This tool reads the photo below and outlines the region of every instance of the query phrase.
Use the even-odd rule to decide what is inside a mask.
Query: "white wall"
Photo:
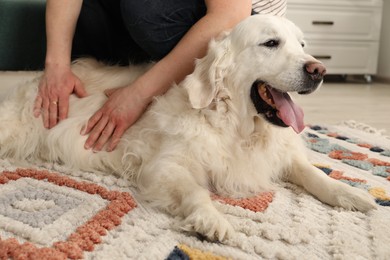
[[[381,35],[380,46],[379,58],[378,67],[378,76],[390,80],[390,0],[384,0],[383,3],[383,15]]]

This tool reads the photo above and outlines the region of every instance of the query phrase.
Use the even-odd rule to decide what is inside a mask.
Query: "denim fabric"
[[[41,70],[44,64],[46,44],[45,31],[45,12],[46,0],[0,0],[0,70]]]
[[[153,60],[159,60],[169,53],[191,27],[195,23],[206,14],[206,7],[203,0],[135,0],[121,0],[121,6],[122,16],[125,25],[131,36],[137,44],[143,48]]]
[[[134,63],[146,62],[152,60],[159,60],[169,53],[191,27],[195,23],[206,14],[206,8],[204,0],[84,0],[77,26],[73,44],[73,57],[88,56],[92,56],[103,61],[125,65],[129,62]]]

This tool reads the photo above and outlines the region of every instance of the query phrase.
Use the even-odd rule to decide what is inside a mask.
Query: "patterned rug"
[[[334,126],[314,125],[307,127],[302,136],[306,143],[310,161],[331,177],[367,191],[376,199],[378,209],[366,214],[330,207],[320,202],[295,185],[284,183],[278,190],[242,200],[236,200],[214,196],[215,205],[223,212],[237,231],[236,236],[225,243],[212,243],[184,233],[177,226],[178,220],[170,216],[137,203],[136,194],[126,181],[99,173],[92,173],[73,171],[58,165],[30,165],[0,160],[0,259],[170,259],[174,260],[191,259],[390,259],[390,140],[369,128],[350,124]]]

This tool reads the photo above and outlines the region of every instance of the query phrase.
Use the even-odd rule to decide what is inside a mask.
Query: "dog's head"
[[[290,21],[284,18],[267,15],[256,15],[248,18],[240,23],[230,32],[220,39],[210,42],[208,54],[197,62],[196,68],[193,74],[187,77],[185,85],[189,94],[190,102],[194,108],[205,108],[218,98],[219,93],[228,93],[230,99],[240,99],[242,104],[254,104],[246,108],[246,113],[253,113],[261,115],[272,124],[285,127],[290,125],[297,132],[301,131],[304,127],[302,110],[289,98],[288,92],[297,92],[301,94],[308,94],[314,91],[321,85],[326,69],[322,63],[304,52],[303,32]]]

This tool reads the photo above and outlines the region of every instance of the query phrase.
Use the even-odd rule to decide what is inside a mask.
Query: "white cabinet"
[[[382,0],[288,0],[288,4],[286,16],[301,28],[305,34],[307,45],[307,52],[319,59],[326,65],[328,74],[359,74],[366,75],[367,79],[371,75],[375,75],[377,71],[382,9]]]

